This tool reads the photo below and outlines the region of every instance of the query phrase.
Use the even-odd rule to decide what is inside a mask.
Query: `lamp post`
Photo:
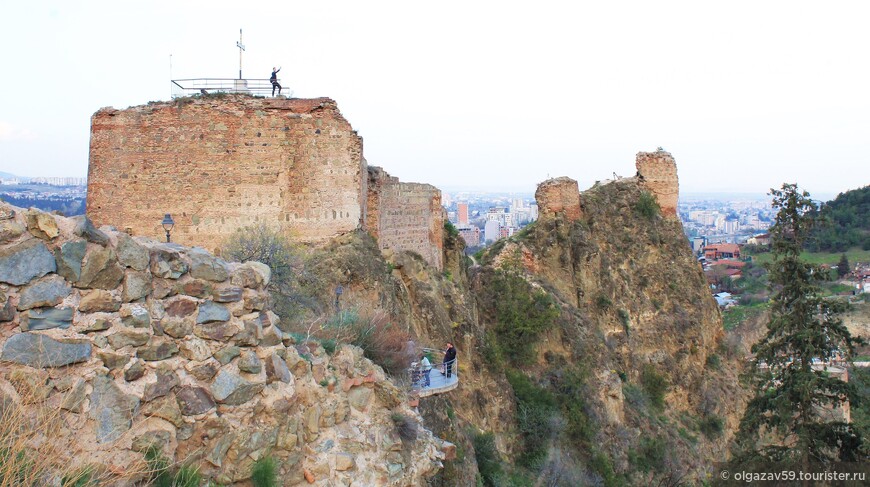
[[[163,228],[166,233],[166,239],[167,243],[171,242],[170,232],[174,226],[175,222],[174,221],[169,213],[166,213],[161,223]]]
[[[338,285],[335,290],[335,303],[336,311],[340,311],[340,296],[342,295],[343,291],[343,287],[340,285]]]

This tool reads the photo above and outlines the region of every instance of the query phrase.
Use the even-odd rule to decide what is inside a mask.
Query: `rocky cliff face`
[[[65,454],[46,471],[63,472],[94,465],[131,483],[142,477],[143,452],[154,447],[170,460],[195,465],[205,477],[226,484],[248,480],[254,461],[268,455],[276,460],[282,485],[417,485],[440,469],[445,444],[422,426],[422,418],[407,406],[405,395],[356,347],[342,346],[330,354],[320,344],[289,335],[286,327],[269,308],[269,268],[259,263],[227,263],[199,249],[129,237],[108,227],[95,228],[85,219],[68,219],[45,213],[2,205],[0,212],[0,349],[0,403],[5,411],[19,410],[28,421],[49,410],[58,420],[52,429],[31,431],[28,444],[57,446]]]

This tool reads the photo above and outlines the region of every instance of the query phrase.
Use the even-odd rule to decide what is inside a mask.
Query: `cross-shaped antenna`
[[[240,55],[239,76],[240,81],[242,78],[242,52],[245,51],[245,47],[242,43],[242,29],[240,29],[240,39],[236,44],[236,45],[240,50]]]

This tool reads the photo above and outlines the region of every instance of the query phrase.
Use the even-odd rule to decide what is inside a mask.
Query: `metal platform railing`
[[[459,378],[459,370],[458,361],[455,359],[445,363],[432,364],[427,368],[416,362],[409,367],[409,375],[411,379],[411,390],[420,397],[447,392],[454,389],[458,386]]]
[[[226,93],[243,93],[260,96],[270,96],[272,92],[272,85],[270,79],[238,79],[216,78],[199,78],[195,79],[183,79],[171,80],[172,86],[172,98],[182,97],[202,94],[217,93],[221,92]],[[285,86],[281,93],[289,96],[289,92]]]

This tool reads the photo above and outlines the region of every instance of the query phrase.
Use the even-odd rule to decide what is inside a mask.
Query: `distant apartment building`
[[[487,243],[494,241],[500,238],[500,229],[501,227],[499,221],[495,219],[490,220],[486,221],[484,229],[484,238]]]
[[[33,184],[42,184],[56,186],[87,186],[87,178],[63,177],[38,177],[36,178],[31,178],[30,183]]]
[[[466,246],[473,247],[477,246],[481,244],[480,239],[480,229],[475,226],[459,226],[458,229],[460,235],[466,243]]]
[[[468,225],[469,221],[468,203],[461,202],[457,204],[457,221],[459,225]]]
[[[0,185],[17,185],[21,184],[21,183],[20,179],[16,178],[0,178]]]
[[[726,219],[723,226],[722,230],[726,233],[730,234],[737,233],[740,229],[740,224],[739,220],[735,219],[731,220]]]

